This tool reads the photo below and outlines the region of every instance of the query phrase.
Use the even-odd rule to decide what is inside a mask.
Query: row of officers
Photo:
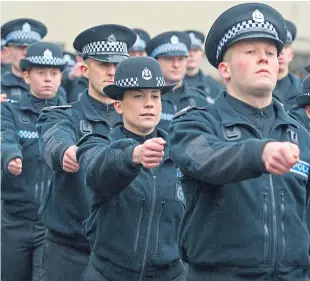
[[[307,281],[310,276],[310,235],[307,225],[307,207],[309,195],[310,139],[309,131],[310,107],[310,77],[301,82],[287,70],[293,56],[292,43],[296,36],[296,28],[271,6],[259,3],[247,3],[232,7],[216,19],[205,40],[195,31],[184,32],[174,31],[161,33],[147,42],[132,29],[116,24],[99,25],[85,30],[74,39],[73,46],[85,61],[69,68],[60,46],[41,40],[48,31],[43,24],[31,19],[18,19],[3,25],[1,31],[11,69],[2,76],[1,87],[1,191],[2,197],[1,224],[1,277],[3,281],[215,281],[219,280],[244,281]],[[216,68],[224,82],[224,87],[198,69],[204,50],[209,63]],[[75,89],[75,82],[82,80],[86,87],[71,104],[65,89]],[[128,49],[138,55],[129,58]],[[145,51],[149,56],[139,56]]]

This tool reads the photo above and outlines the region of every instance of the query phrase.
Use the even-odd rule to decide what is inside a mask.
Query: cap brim
[[[145,52],[145,48],[141,47],[134,47],[136,48],[132,48],[128,50],[128,53],[133,52]]]
[[[177,84],[177,83],[174,84],[165,86],[155,87],[150,87],[152,88],[147,87],[143,88],[144,87],[136,87],[138,88],[132,87],[126,87],[128,88],[121,87],[117,85],[113,84],[106,86],[103,90],[104,94],[108,96],[110,98],[114,100],[120,100],[124,94],[126,90],[145,89],[157,89],[161,90],[161,95],[163,95],[173,89]]]
[[[51,68],[56,68],[60,69],[61,72],[63,72],[67,65],[67,61],[65,64],[59,65],[52,65],[36,64],[32,63],[26,59],[21,59],[19,65],[19,66],[22,71],[26,71],[27,69],[36,67]]]
[[[118,55],[114,54],[110,55],[103,54],[101,55],[88,55],[83,59],[91,58],[102,62],[113,63],[118,63],[128,58],[128,56],[122,55]]]
[[[156,56],[157,58],[160,57],[170,57],[175,56],[188,57],[188,53],[183,52],[185,51],[174,50],[176,51],[171,51],[166,53],[162,53]]]

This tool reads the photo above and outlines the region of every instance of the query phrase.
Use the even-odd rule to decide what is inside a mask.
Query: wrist
[[[140,154],[142,146],[143,145],[138,145],[133,149],[132,158],[132,162],[136,165],[141,165]]]

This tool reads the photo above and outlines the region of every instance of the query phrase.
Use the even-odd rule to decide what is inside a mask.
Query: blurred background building
[[[73,51],[72,43],[76,35],[86,28],[96,25],[108,23],[115,23],[124,25],[134,28],[142,28],[148,31],[151,36],[154,36],[161,32],[172,30],[176,30],[197,29],[207,34],[211,25],[220,14],[225,10],[235,5],[249,1],[151,1],[76,1],[1,1],[1,24],[16,18],[29,17],[42,21],[48,26],[48,33],[44,40],[59,43],[68,51]],[[297,28],[297,38],[294,43],[295,54],[295,58],[291,65],[291,71],[302,77],[306,75],[305,66],[310,63],[310,42],[309,21],[310,1],[276,1],[262,1],[277,9],[285,18],[290,20],[296,24]],[[205,59],[203,65],[203,70],[208,73],[217,78],[217,72]]]

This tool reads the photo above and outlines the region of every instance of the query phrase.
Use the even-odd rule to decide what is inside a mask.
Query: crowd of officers
[[[34,19],[14,19],[1,27],[1,233],[1,281],[207,281],[305,281],[310,279],[310,218],[306,218],[309,193],[310,139],[310,75],[302,81],[288,71],[294,55],[292,45],[297,33],[295,25],[270,6],[260,3],[248,3],[235,6],[221,14],[213,24],[206,38],[203,33],[193,30],[164,32],[152,38],[143,29],[133,29],[115,24],[106,24],[88,28],[76,36],[73,46],[78,55],[63,51],[58,45],[42,40],[47,33],[47,26]],[[220,82],[201,72],[200,65],[204,55],[219,72]]]

